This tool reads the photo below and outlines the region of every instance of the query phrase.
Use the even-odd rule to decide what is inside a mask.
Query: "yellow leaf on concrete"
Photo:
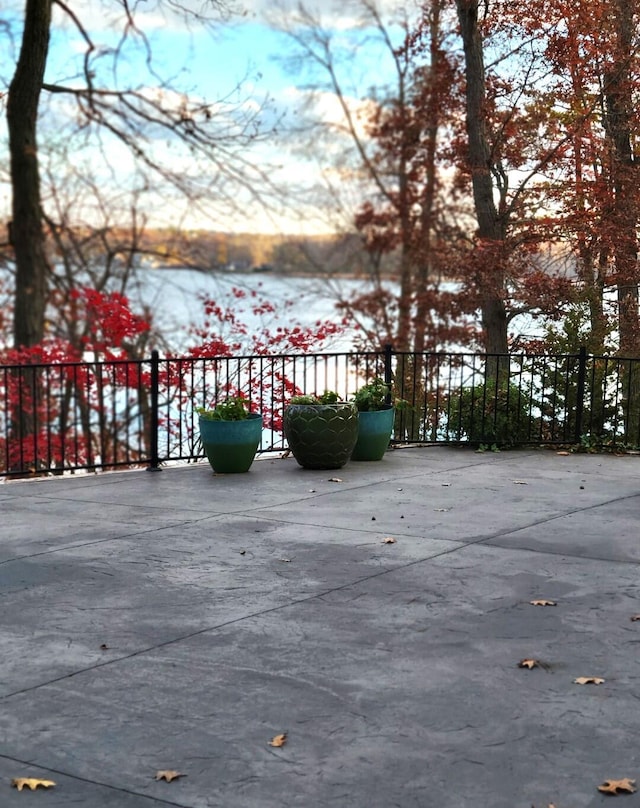
[[[523,668],[531,669],[539,666],[538,660],[532,659],[523,659],[518,663],[518,667]]]
[[[531,601],[530,600],[530,604],[536,606],[556,606],[557,604],[554,600],[540,599],[536,599]]]
[[[619,780],[606,780],[604,783],[597,787],[600,792],[616,795],[622,793],[633,793],[636,791],[635,784],[635,779],[624,778]]]
[[[155,779],[159,781],[160,780],[164,780],[168,783],[175,779],[186,776],[186,775],[180,772],[173,770],[160,770],[156,772]]]
[[[25,787],[35,791],[38,787],[49,788],[56,785],[55,781],[33,778],[13,778],[10,784],[15,787],[20,791]]]
[[[392,544],[396,543],[396,539],[392,537],[387,537],[382,540],[382,543],[387,544]]]
[[[601,684],[605,682],[605,678],[593,677],[579,677],[574,680],[574,683],[581,685],[592,684],[597,685]]]
[[[287,733],[283,733],[273,737],[269,742],[269,745],[273,747],[283,747],[287,741]]]

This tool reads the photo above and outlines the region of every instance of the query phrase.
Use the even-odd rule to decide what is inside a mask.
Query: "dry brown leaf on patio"
[[[583,685],[590,684],[599,685],[605,682],[605,679],[600,677],[579,677],[573,680],[575,684]]]
[[[175,779],[186,776],[186,775],[180,772],[173,770],[160,770],[156,772],[155,779],[159,781],[164,780],[168,783]]]
[[[283,747],[287,741],[287,733],[283,733],[275,736],[269,741],[269,745],[276,748]]]
[[[619,780],[606,780],[604,783],[597,787],[600,792],[616,795],[623,793],[633,793],[636,791],[635,784],[635,779],[624,778]]]
[[[386,544],[392,544],[397,543],[396,539],[392,537],[387,537],[383,539],[381,543]]]
[[[39,787],[48,788],[54,787],[56,785],[55,781],[35,778],[15,778],[11,780],[11,785],[21,791],[25,786],[31,790],[35,790]]]
[[[333,482],[339,483],[343,482],[343,479],[338,477],[331,477],[333,478],[329,478],[328,481]]]
[[[534,659],[523,659],[518,663],[518,667],[523,668],[532,669],[535,667],[539,667],[540,665],[539,661]]]
[[[559,451],[555,453],[559,456],[570,456],[571,453],[568,451]]]
[[[530,605],[539,606],[556,606],[557,604],[555,601],[546,599],[536,599],[529,601]]]

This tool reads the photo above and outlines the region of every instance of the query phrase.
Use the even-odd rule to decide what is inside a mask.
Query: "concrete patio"
[[[0,805],[105,808],[327,808],[584,808],[611,804],[597,786],[609,779],[640,778],[640,621],[630,619],[640,613],[640,457],[564,454],[543,450],[484,453],[448,448],[406,448],[389,452],[380,463],[352,463],[337,472],[305,472],[291,459],[257,459],[248,475],[214,476],[207,465],[0,484]],[[56,781],[54,788],[18,791],[10,782],[24,776]],[[619,796],[616,806],[640,806],[640,791]],[[158,770],[176,770],[186,775],[168,783],[154,779]],[[573,683],[582,676],[605,678],[601,685]],[[517,667],[524,657],[540,661],[532,670]],[[272,737],[287,733],[284,747],[269,746]],[[557,601],[556,607],[530,605],[535,598]]]

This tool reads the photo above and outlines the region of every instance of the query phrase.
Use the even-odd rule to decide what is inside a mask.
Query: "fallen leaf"
[[[186,776],[186,775],[180,772],[172,770],[160,770],[156,772],[155,779],[159,781],[164,780],[168,783],[175,779]]]
[[[242,550],[238,553],[241,555],[245,555],[246,554],[246,550]]]
[[[333,482],[339,483],[343,482],[343,478],[333,477],[331,478],[329,478],[328,481]]]
[[[284,558],[284,557],[280,559],[280,561],[286,563],[290,563],[291,561],[291,559],[289,558]]]
[[[382,540],[383,545],[384,544],[392,544],[396,543],[396,539],[392,537],[387,537]]]
[[[269,742],[269,745],[273,747],[283,747],[287,741],[287,733],[283,733],[273,737]]]
[[[315,493],[316,491],[316,489],[309,489],[309,493]]]
[[[15,787],[20,791],[26,786],[33,791],[39,787],[48,788],[52,787],[56,785],[55,781],[32,778],[15,778],[11,780],[11,785]]]
[[[450,508],[436,508],[435,507],[434,512],[447,512],[451,510]]]
[[[539,666],[539,662],[534,659],[523,659],[518,663],[518,667],[523,668],[531,669]]]
[[[109,646],[105,643],[104,643],[100,645],[100,649],[103,650],[108,650],[109,648]]]
[[[571,453],[567,451],[558,451],[556,454],[559,456],[570,456]]]
[[[640,614],[636,614],[629,619],[633,622],[635,622],[640,621]]]
[[[521,480],[514,480],[512,481],[514,484],[523,485],[528,485],[528,482]]]
[[[633,793],[636,791],[635,784],[635,779],[624,778],[619,780],[607,780],[601,785],[597,787],[600,792],[612,794],[616,795],[624,792],[629,793]]]
[[[545,599],[537,599],[530,601],[530,604],[536,606],[555,606],[558,604],[554,601]]]
[[[449,487],[450,485],[450,483],[442,483],[441,485],[444,487]]]
[[[605,678],[593,677],[579,677],[574,680],[575,684],[583,685],[590,684],[598,685],[605,682]]]

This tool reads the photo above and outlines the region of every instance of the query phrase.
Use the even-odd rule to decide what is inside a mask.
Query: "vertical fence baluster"
[[[147,471],[160,471],[158,448],[159,410],[159,354],[157,350],[153,350],[151,357],[151,392],[150,425],[149,445],[150,447],[150,456]]]
[[[575,425],[574,441],[577,445],[580,442],[583,426],[584,400],[586,375],[586,361],[587,355],[585,346],[582,346],[579,351],[578,358],[578,376],[576,398]]]

